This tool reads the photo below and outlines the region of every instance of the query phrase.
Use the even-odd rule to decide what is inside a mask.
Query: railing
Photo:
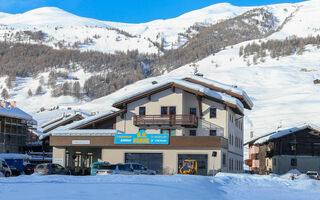
[[[137,115],[135,116],[134,117],[134,125],[139,126],[148,125],[146,126],[155,125],[171,125],[169,126],[176,125],[188,126],[197,127],[198,125],[198,118],[194,115]]]

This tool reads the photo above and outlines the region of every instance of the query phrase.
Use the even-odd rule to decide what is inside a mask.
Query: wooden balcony
[[[134,122],[133,122],[135,126],[148,126],[159,125],[157,126],[166,125],[170,126],[179,125],[189,127],[197,127],[198,125],[198,118],[194,115],[138,115],[134,116]]]

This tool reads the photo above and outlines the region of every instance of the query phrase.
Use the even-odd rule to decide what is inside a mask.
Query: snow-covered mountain
[[[230,18],[235,17],[247,11],[258,7],[239,7],[226,3],[221,3],[187,13],[173,19],[161,20],[157,20],[145,23],[133,24],[102,21],[77,16],[57,8],[51,7],[38,8],[21,14],[12,14],[0,13],[0,41],[8,41],[45,44],[57,48],[62,48],[79,49],[83,51],[89,50],[93,50],[110,53],[117,51],[138,50],[142,53],[158,53],[163,50],[158,46],[162,45],[162,48],[167,50],[177,48],[184,44],[193,36],[198,32],[198,28],[209,26]],[[279,5],[263,6],[263,7],[273,12],[279,22],[283,22],[286,18],[296,11],[300,4],[277,4]],[[39,32],[44,33],[43,37],[36,40],[24,31]]]
[[[45,32],[45,38],[39,41],[29,41],[32,43],[41,43],[58,48],[55,44],[63,40],[65,45],[69,43],[71,49],[73,43],[91,38],[91,42],[77,46],[82,50],[96,50],[105,52],[124,51],[138,48],[140,53],[158,53],[161,49],[155,44],[165,40],[164,49],[187,48],[189,40],[204,28],[219,22],[236,17],[252,9],[263,8],[272,14],[274,26],[263,38],[245,41],[231,46],[227,46],[224,50],[176,69],[170,72],[165,71],[161,77],[152,77],[127,86],[110,95],[89,102],[77,100],[73,97],[65,96],[54,98],[50,96],[51,89],[44,87],[43,94],[31,97],[27,95],[29,87],[34,94],[42,75],[44,82],[48,81],[48,72],[40,73],[37,78],[16,78],[17,85],[10,90],[13,99],[27,111],[34,113],[42,107],[48,108],[59,105],[63,109],[70,107],[76,110],[80,109],[89,113],[101,110],[102,104],[105,109],[110,107],[113,101],[129,91],[136,90],[150,84],[153,80],[170,76],[183,75],[192,73],[196,65],[198,71],[206,77],[225,83],[243,88],[252,98],[255,105],[252,111],[246,111],[245,139],[248,139],[251,131],[257,136],[275,130],[279,127],[291,126],[307,122],[320,124],[319,112],[320,114],[320,85],[314,84],[314,80],[320,78],[320,51],[317,45],[306,45],[302,54],[298,54],[294,50],[290,55],[273,57],[268,50],[263,58],[253,63],[253,55],[239,56],[240,49],[251,43],[260,44],[274,39],[281,40],[295,35],[301,37],[316,36],[320,34],[320,0],[314,0],[293,4],[280,4],[258,7],[238,7],[227,4],[218,4],[188,13],[173,19],[155,21],[139,24],[130,24],[111,22],[105,22],[76,16],[56,8],[42,8],[16,15],[0,13],[0,40],[16,40],[15,33],[27,30],[35,32],[40,31]],[[76,76],[82,85],[93,73],[85,72],[81,67],[70,73],[70,77]],[[265,20],[264,14],[255,16],[256,21],[260,22]],[[0,85],[5,85],[5,78],[0,78]],[[75,80],[59,79],[61,83]],[[21,37],[21,42],[29,42],[25,37]],[[41,120],[45,122],[42,115]]]

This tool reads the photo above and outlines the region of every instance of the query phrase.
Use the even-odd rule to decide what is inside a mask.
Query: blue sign
[[[147,134],[144,130],[140,130],[138,133],[134,134],[115,134],[114,144],[169,144],[169,134]]]

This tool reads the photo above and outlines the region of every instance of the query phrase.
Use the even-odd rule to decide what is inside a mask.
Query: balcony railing
[[[134,125],[138,126],[142,126],[147,125],[145,126],[158,125],[167,125],[172,126],[177,125],[193,127],[197,127],[198,125],[198,118],[194,115],[138,115],[134,116]]]

